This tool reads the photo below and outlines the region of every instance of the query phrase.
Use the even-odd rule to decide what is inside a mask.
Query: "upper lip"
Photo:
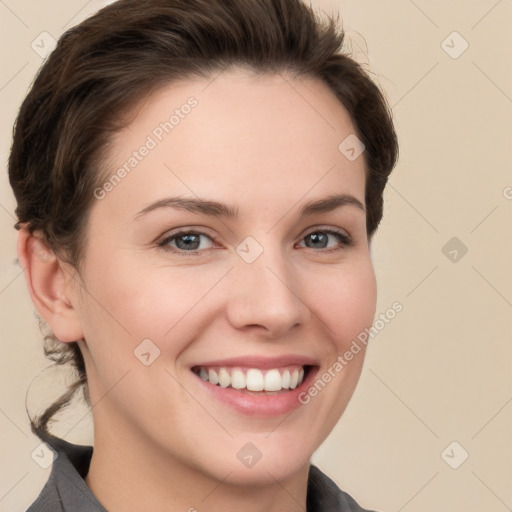
[[[314,366],[318,365],[317,361],[308,356],[290,354],[276,357],[250,356],[236,357],[202,362],[194,365],[191,367],[245,367],[261,369],[272,369],[291,365],[310,366]]]

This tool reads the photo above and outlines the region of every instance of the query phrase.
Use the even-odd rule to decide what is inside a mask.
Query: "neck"
[[[306,508],[306,496],[309,464],[287,479],[279,482],[269,477],[269,481],[255,485],[238,483],[230,478],[230,473],[219,479],[198,468],[179,460],[147,441],[144,435],[126,428],[118,429],[111,427],[99,428],[107,422],[99,422],[95,427],[95,437],[93,454],[88,474],[84,480],[96,497],[109,512],[139,512],[145,510],[172,512],[223,512],[227,510],[243,510],[247,512],[303,512]]]

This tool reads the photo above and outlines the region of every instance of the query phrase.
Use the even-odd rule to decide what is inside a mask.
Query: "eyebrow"
[[[169,197],[157,201],[147,206],[136,214],[135,220],[138,220],[145,215],[155,210],[162,208],[172,208],[216,217],[237,218],[239,212],[238,208],[233,205],[229,205],[215,201],[195,198]],[[352,206],[364,212],[366,211],[364,206],[358,199],[351,195],[347,194],[334,194],[321,199],[309,201],[303,205],[300,211],[300,216],[303,217],[319,213],[324,213],[329,212],[344,206]]]

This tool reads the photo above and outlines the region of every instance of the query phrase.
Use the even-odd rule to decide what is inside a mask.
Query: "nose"
[[[311,313],[305,303],[307,299],[300,296],[299,284],[293,273],[293,269],[281,254],[270,254],[266,249],[254,262],[248,263],[239,258],[231,275],[227,313],[229,321],[233,327],[248,332],[252,331],[256,332],[260,331],[268,339],[274,339],[285,336],[287,332],[300,325],[306,323]]]

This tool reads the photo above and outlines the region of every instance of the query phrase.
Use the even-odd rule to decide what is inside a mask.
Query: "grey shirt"
[[[61,439],[51,445],[57,453],[57,457],[54,461],[50,476],[35,502],[29,508],[26,512],[107,512],[104,507],[93,494],[83,479],[87,474],[94,447],[71,444]],[[362,508],[347,494],[339,489],[336,484],[312,464],[309,471],[307,495],[307,512],[371,512]]]

